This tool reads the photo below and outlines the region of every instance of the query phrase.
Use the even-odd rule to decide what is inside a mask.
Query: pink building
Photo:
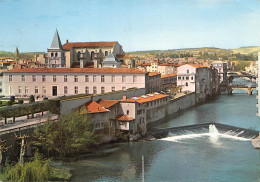
[[[13,69],[9,71],[4,73],[3,78],[3,95],[8,96],[14,95],[17,97],[27,97],[31,95],[38,97],[54,97],[67,95],[84,94],[99,94],[121,90],[125,90],[131,88],[148,88],[149,82],[149,77],[147,72],[138,69],[116,68],[25,68],[23,69]]]

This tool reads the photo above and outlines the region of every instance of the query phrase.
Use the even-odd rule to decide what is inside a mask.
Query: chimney
[[[127,96],[123,96],[123,101],[126,101],[127,100]]]
[[[66,43],[68,43],[68,39],[67,38]]]

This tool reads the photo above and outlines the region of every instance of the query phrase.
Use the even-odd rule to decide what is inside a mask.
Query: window
[[[112,87],[111,90],[113,93],[115,91],[115,87]]]
[[[88,94],[89,94],[89,87],[86,86],[85,89],[85,93]]]
[[[93,82],[96,82],[96,75],[93,75]]]
[[[44,75],[42,75],[42,82],[45,82],[46,80],[46,76]]]
[[[38,86],[35,86],[35,94],[38,94]]]
[[[184,80],[184,75],[182,79]]]
[[[68,87],[66,86],[64,86],[64,94],[67,94],[68,92]]]
[[[127,110],[127,115],[129,115],[129,110]]]
[[[186,76],[186,80],[189,80],[189,78],[190,77]]]
[[[85,75],[85,82],[89,82],[89,78],[88,75]]]
[[[64,82],[67,82],[68,80],[68,76],[66,75],[64,75]]]
[[[193,76],[192,75],[191,80],[193,80]]]
[[[25,93],[28,93],[28,86],[25,86]]]
[[[25,75],[22,75],[21,78],[22,78],[22,82],[26,81],[25,80]]]
[[[125,91],[126,89],[126,87],[122,87],[122,90]]]
[[[101,75],[101,82],[105,82],[105,78],[104,75]]]
[[[187,73],[189,73],[189,70],[187,70]]]
[[[105,51],[105,56],[109,55],[108,54],[108,51]]]
[[[53,57],[53,53],[51,53],[51,57]]]
[[[74,82],[78,82],[78,76],[76,74],[74,77]]]
[[[56,82],[56,75],[53,75],[53,82]]]
[[[42,93],[45,94],[46,94],[46,87],[42,87]]]
[[[188,82],[186,82],[186,86],[188,86]]]
[[[32,81],[35,82],[36,80],[36,75],[32,75]]]
[[[122,82],[125,82],[126,80],[126,76],[124,74],[122,77]]]
[[[13,79],[12,75],[9,75],[9,82],[12,82],[12,77]]]
[[[97,87],[94,86],[93,89],[93,94],[97,94]]]
[[[19,86],[18,91],[19,94],[23,93],[22,92],[22,88],[23,87]]]
[[[114,82],[115,82],[115,75],[112,75],[112,77],[111,81]]]
[[[181,80],[181,76],[180,77],[179,75],[178,80]]]
[[[137,82],[137,76],[135,74],[133,77],[133,82]]]
[[[76,95],[77,93],[78,95],[78,87],[76,85],[74,89]]]
[[[55,56],[56,57],[58,57],[58,53],[56,51]]]
[[[105,87],[101,87],[101,94],[104,94],[105,92]]]
[[[95,59],[94,58],[94,51],[92,51],[91,54],[91,60]]]

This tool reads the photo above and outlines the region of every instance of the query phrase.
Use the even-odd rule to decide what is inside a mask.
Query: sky
[[[72,42],[118,41],[123,47],[124,51],[160,50],[203,47],[234,48],[245,46],[260,46],[260,0],[0,0],[0,50],[14,52],[17,45],[20,52],[46,52],[50,46],[56,29],[58,30],[63,45],[67,39]]]

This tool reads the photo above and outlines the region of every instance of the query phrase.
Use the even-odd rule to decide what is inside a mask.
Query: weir
[[[259,132],[248,129],[241,128],[233,126],[217,123],[203,123],[205,124],[200,124],[184,126],[171,128],[161,129],[153,129],[147,133],[153,136],[157,139],[162,139],[162,138],[178,136],[184,135],[186,136],[190,135],[203,134],[210,134],[223,135],[229,137],[238,137],[250,140],[254,138],[259,135]]]

